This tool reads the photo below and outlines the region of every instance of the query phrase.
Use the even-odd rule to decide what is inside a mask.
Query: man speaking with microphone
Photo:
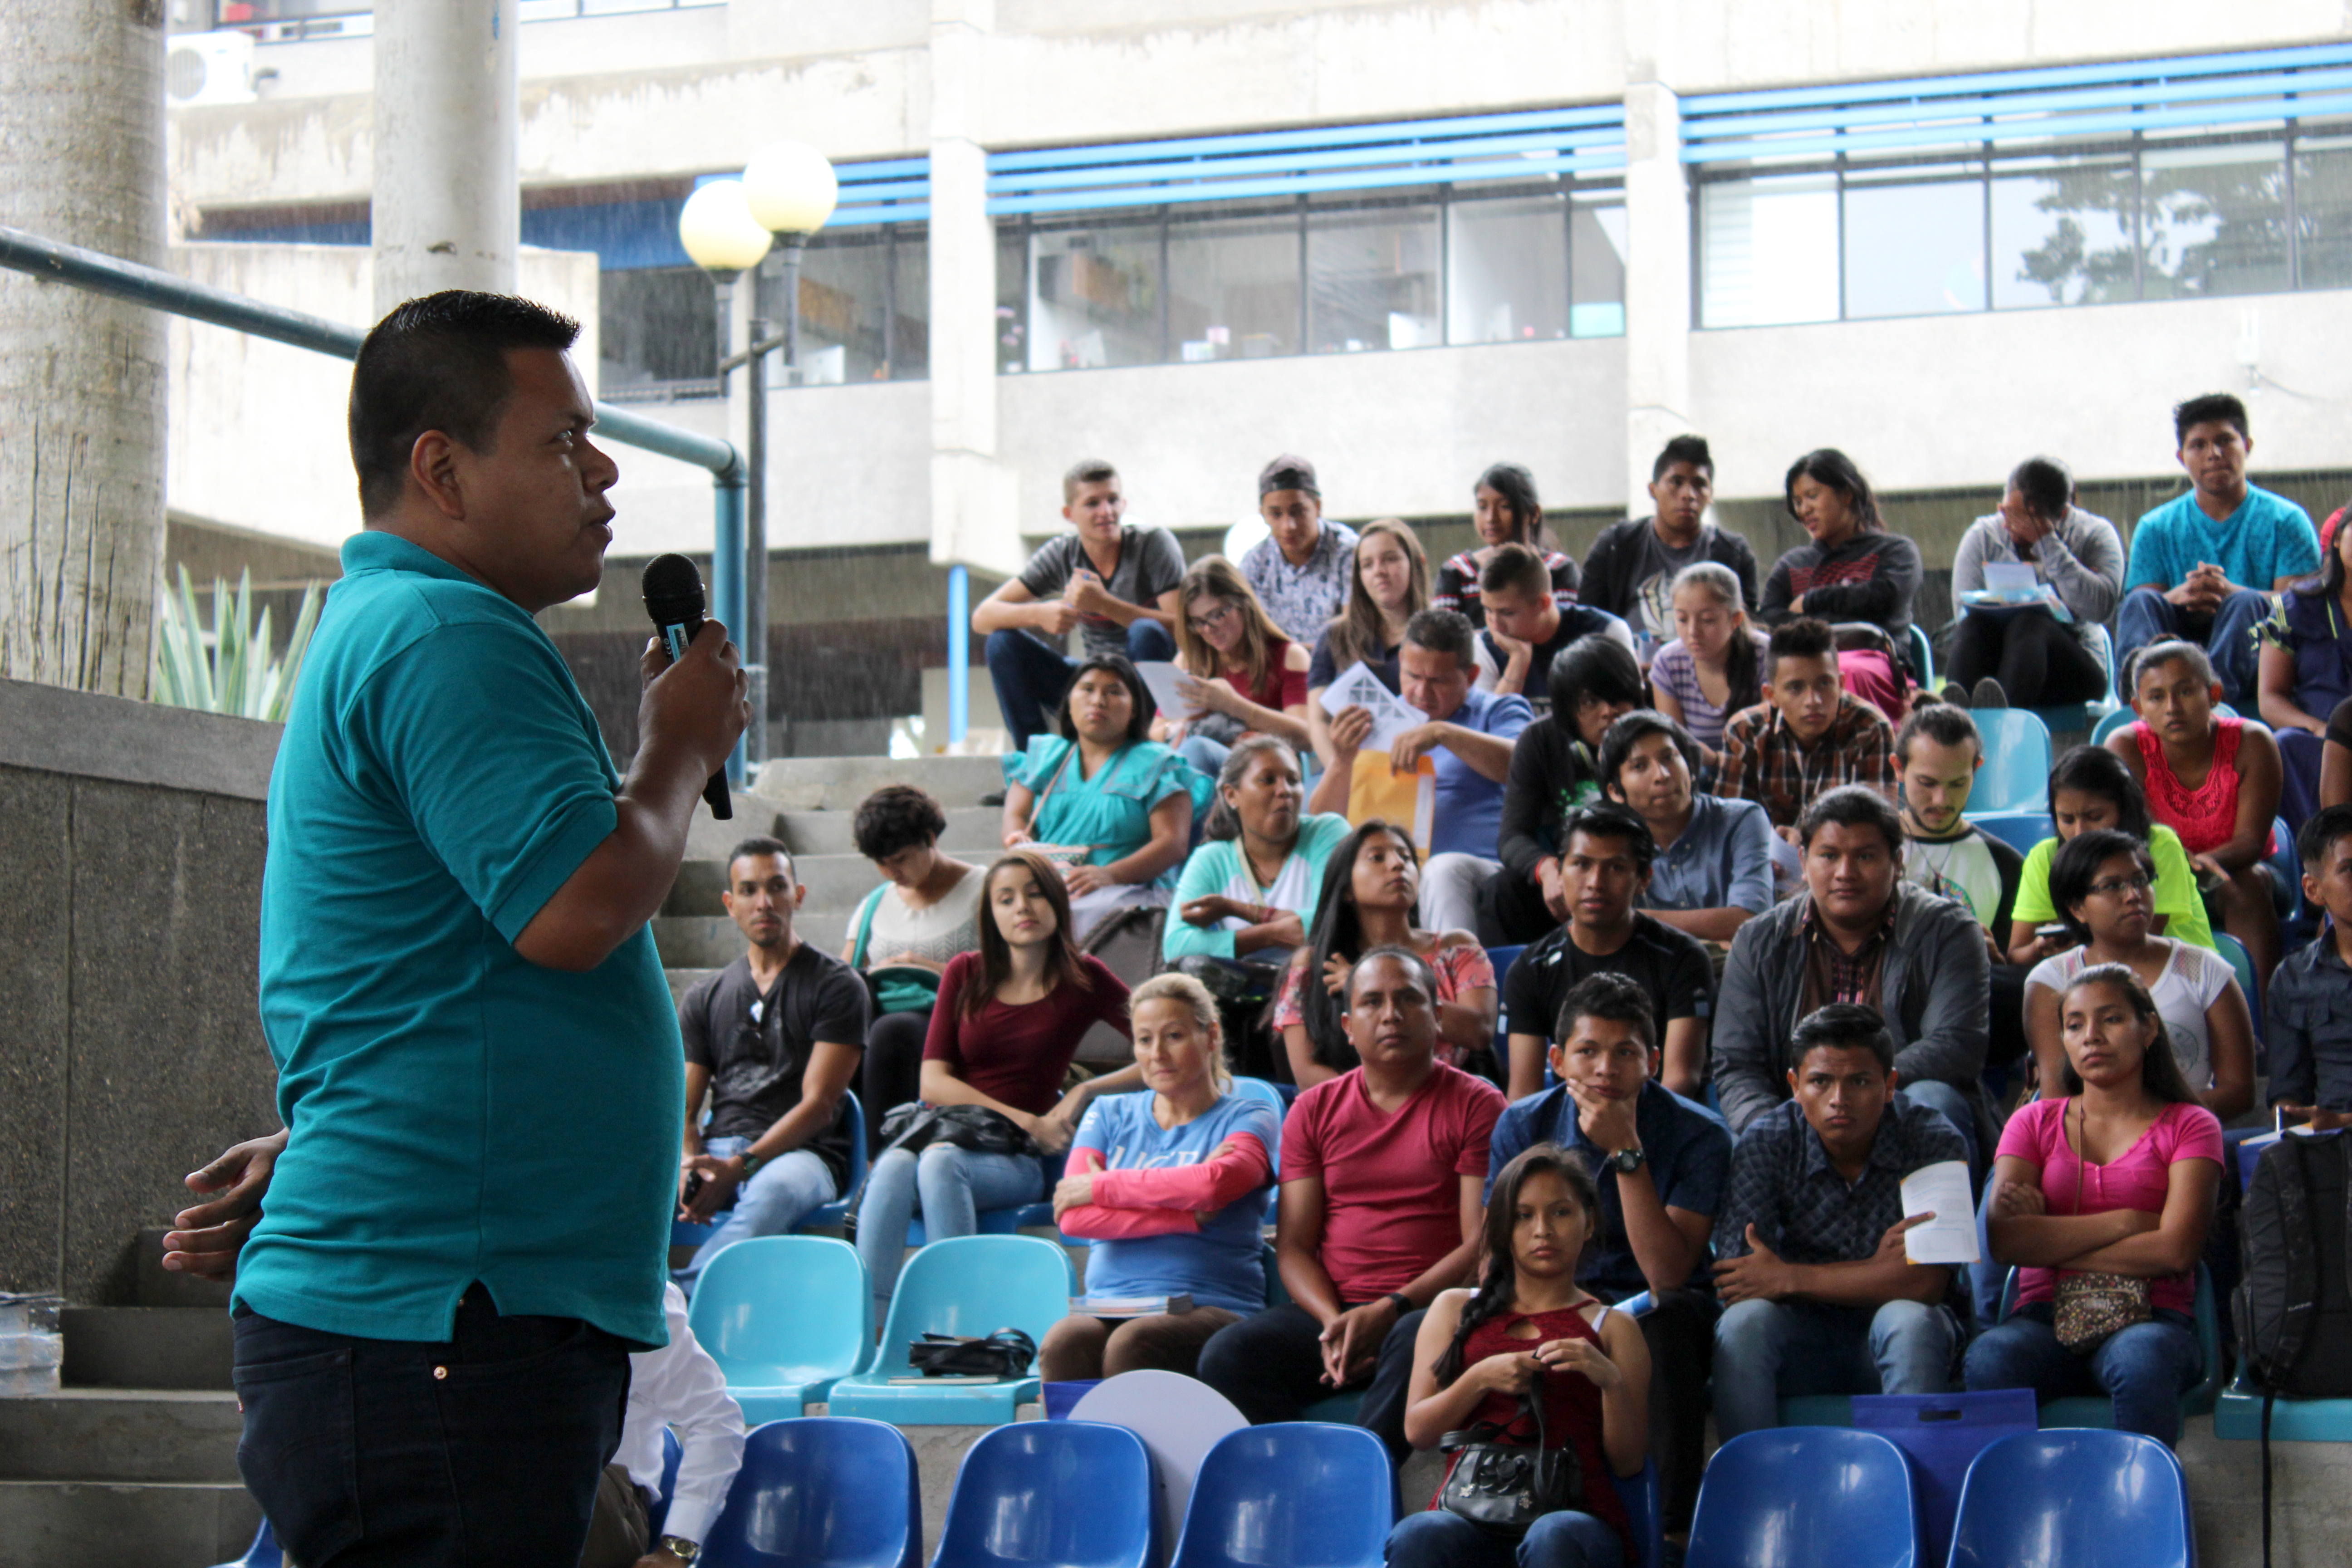
[[[615,464],[591,441],[592,399],[568,355],[576,323],[524,300],[453,290],[403,304],[371,331],[355,363],[348,421],[366,528],[350,540],[307,657],[271,781],[260,936],[260,1004],[288,1133],[236,1271],[236,1384],[245,1415],[239,1466],[289,1556],[308,1568],[398,1563],[573,1566],[579,1558],[600,1473],[619,1439],[631,1352],[665,1342],[662,1286],[682,1107],[682,1052],[667,986],[646,925],[674,882],[696,801],[748,721],[744,679],[722,626],[708,623],[677,660],[648,649],[636,755],[623,781],[561,656],[531,616],[597,587],[611,534]]]

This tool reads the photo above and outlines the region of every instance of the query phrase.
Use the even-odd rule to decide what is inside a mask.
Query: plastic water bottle
[[[58,1389],[63,1342],[58,1331],[59,1297],[45,1295],[0,1295],[0,1397],[30,1396],[55,1394]]]

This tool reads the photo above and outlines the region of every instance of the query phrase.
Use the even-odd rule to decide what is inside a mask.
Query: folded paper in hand
[[[1398,734],[1428,722],[1428,716],[1391,690],[1363,661],[1359,661],[1339,675],[1324,690],[1321,700],[1325,714],[1335,716],[1348,707],[1361,706],[1372,715],[1373,728],[1360,747],[1362,752],[1389,751]]]
[[[1176,664],[1171,661],[1148,660],[1138,662],[1135,667],[1144,681],[1160,713],[1172,721],[1192,715],[1194,709],[1182,697],[1179,683],[1192,679]]]
[[[1902,1180],[1899,1188],[1905,1217],[1929,1213],[1935,1216],[1905,1233],[1906,1254],[1911,1263],[1944,1265],[1974,1264],[1980,1259],[1974,1204],[1971,1197],[1968,1166],[1965,1161],[1945,1161],[1924,1166]]]

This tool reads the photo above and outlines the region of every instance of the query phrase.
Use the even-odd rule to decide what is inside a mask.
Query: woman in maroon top
[[[1612,1479],[1638,1475],[1646,1458],[1649,1358],[1639,1326],[1575,1284],[1578,1258],[1594,1233],[1600,1200],[1583,1163],[1554,1143],[1525,1150],[1496,1175],[1485,1218],[1486,1278],[1476,1289],[1449,1289],[1433,1300],[1417,1335],[1405,1422],[1406,1437],[1417,1449],[1435,1447],[1446,1434],[1489,1422],[1506,1429],[1506,1441],[1532,1444],[1538,1436],[1521,1404],[1531,1389],[1542,1399],[1547,1446],[1573,1449],[1582,1488],[1581,1506],[1542,1515],[1519,1543],[1499,1538],[1433,1502],[1428,1511],[1408,1516],[1393,1529],[1387,1546],[1388,1568],[1624,1568],[1639,1560],[1630,1516]]]
[[[1093,1096],[1138,1087],[1141,1075],[1134,1065],[1063,1092],[1061,1086],[1080,1039],[1098,1021],[1129,1035],[1128,988],[1100,961],[1078,952],[1069,937],[1070,908],[1062,878],[1044,855],[1013,849],[990,867],[983,887],[979,950],[954,956],[944,971],[924,1050],[920,1079],[922,1100],[930,1105],[975,1105],[994,1111],[1026,1133],[1043,1155],[978,1152],[935,1141],[917,1154],[892,1148],[876,1158],[859,1210],[857,1244],[881,1310],[886,1310],[899,1271],[909,1220],[919,1211],[929,1240],[977,1233],[979,1212],[1043,1201],[1050,1189],[1048,1160],[1057,1165]]]
[[[1283,637],[1237,569],[1222,556],[1210,555],[1192,564],[1179,584],[1178,666],[1184,675],[1179,689],[1192,707],[1190,716],[1165,714],[1154,733],[1208,777],[1216,777],[1233,743],[1249,732],[1276,736],[1304,756],[1312,743],[1307,716],[1309,649]]]

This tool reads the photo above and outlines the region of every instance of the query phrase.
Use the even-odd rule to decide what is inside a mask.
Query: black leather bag
[[[873,1163],[878,1164],[882,1155],[897,1148],[916,1154],[936,1141],[978,1152],[1043,1157],[1043,1151],[1024,1130],[1001,1113],[983,1106],[963,1104],[935,1106],[914,1100],[896,1107],[887,1113],[879,1130],[884,1146],[873,1154]],[[855,1244],[871,1175],[871,1166],[867,1176],[853,1194],[844,1217],[844,1236]]]
[[[1507,1440],[1507,1428],[1488,1421],[1443,1436],[1441,1448],[1456,1456],[1439,1497],[1439,1506],[1501,1540],[1517,1541],[1544,1514],[1583,1508],[1585,1488],[1579,1458],[1571,1446],[1549,1447],[1547,1441],[1542,1372],[1538,1372],[1530,1392],[1522,1397],[1519,1421],[1531,1421],[1537,1436],[1533,1447]]]
[[[910,1367],[926,1376],[987,1376],[1016,1379],[1026,1373],[1037,1352],[1034,1342],[1025,1332],[1016,1328],[1003,1328],[985,1337],[958,1336],[928,1332],[908,1346]]]

